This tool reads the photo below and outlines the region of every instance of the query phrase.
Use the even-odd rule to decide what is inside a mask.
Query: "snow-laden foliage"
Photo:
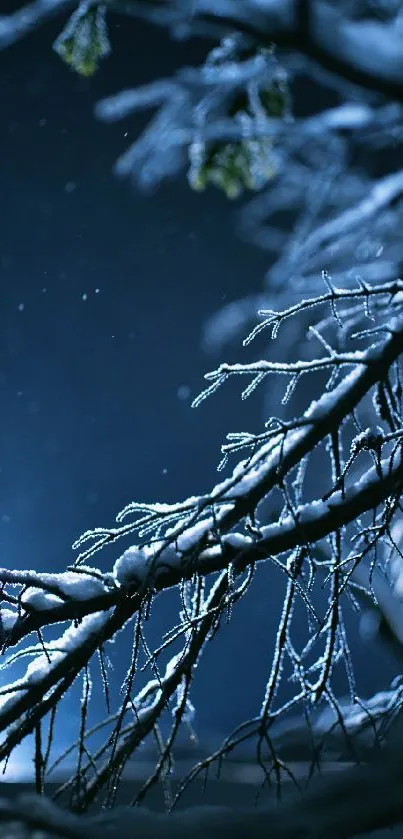
[[[222,469],[230,457],[243,455],[230,474],[205,493],[175,504],[131,502],[117,517],[117,528],[98,528],[83,534],[74,546],[80,553],[74,566],[61,574],[0,570],[6,616],[2,629],[5,668],[11,672],[22,656],[30,659],[23,675],[1,688],[0,723],[4,733],[0,755],[5,760],[25,736],[36,732],[36,781],[40,790],[48,768],[54,719],[59,701],[81,673],[84,680],[77,745],[77,770],[70,780],[73,809],[85,810],[113,776],[116,785],[127,760],[167,714],[173,714],[171,732],[165,740],[160,736],[160,757],[154,773],[138,796],[142,798],[151,783],[165,776],[180,725],[192,718],[191,687],[193,674],[205,647],[251,585],[257,564],[270,562],[286,577],[286,589],[275,649],[260,709],[225,740],[218,752],[201,761],[179,787],[178,797],[190,779],[248,739],[254,739],[262,772],[266,779],[292,774],[281,754],[285,742],[275,726],[292,710],[302,709],[317,749],[326,751],[326,740],[339,725],[341,740],[366,729],[370,716],[372,736],[383,737],[403,702],[400,681],[370,709],[358,700],[344,620],[345,605],[374,602],[395,638],[403,640],[403,626],[399,608],[400,499],[403,483],[402,454],[402,420],[403,284],[402,280],[371,286],[363,284],[354,289],[336,288],[327,276],[325,292],[280,312],[266,312],[253,337],[270,327],[273,337],[308,310],[319,352],[308,361],[223,364],[206,378],[213,382],[194,402],[198,405],[231,376],[247,377],[246,396],[268,376],[285,380],[285,402],[303,379],[319,380],[317,399],[307,404],[300,415],[281,420],[273,414],[260,434],[231,434],[223,447]],[[145,645],[144,620],[157,593],[179,585],[182,605],[178,621],[156,650],[148,652],[149,681],[136,692],[141,647]],[[111,713],[107,672],[103,664],[108,645],[128,622],[134,622],[133,649],[118,708]],[[87,716],[98,650],[108,709],[105,742],[94,754],[90,749]],[[130,538],[132,545],[119,554],[111,571],[86,564],[104,547]],[[333,672],[344,666],[352,705],[342,706],[332,688]],[[312,457],[319,450],[322,467],[313,498],[307,482]],[[285,677],[296,685],[293,699],[277,701],[278,688]],[[62,623],[69,625],[56,640],[45,641],[44,627]],[[319,612],[316,591],[324,587],[328,600]],[[32,633],[38,633],[38,644],[27,648],[22,645]],[[47,748],[42,745],[42,728],[49,717]],[[163,668],[159,665],[162,652],[175,650]],[[377,582],[389,579],[387,600]],[[316,714],[325,702],[330,708],[328,717]]]
[[[105,6],[88,2],[81,2],[69,20],[68,24],[54,43],[54,49],[64,61],[83,76],[91,76],[96,72],[100,59],[105,58],[110,52],[110,45],[107,33],[105,17],[106,11]]]
[[[108,49],[107,13],[116,10],[167,26],[177,38],[203,34],[218,41],[201,67],[183,68],[173,77],[115,95],[96,106],[99,119],[116,121],[146,107],[157,111],[142,135],[118,160],[116,170],[146,190],[181,172],[193,187],[218,186],[231,196],[257,193],[242,209],[242,233],[272,254],[262,294],[228,305],[206,328],[206,345],[220,350],[243,330],[244,348],[235,362],[223,361],[206,375],[207,386],[192,404],[202,411],[204,399],[238,377],[244,400],[260,387],[271,395],[259,433],[230,431],[223,446],[219,481],[206,492],[172,504],[131,502],[118,514],[116,525],[87,531],[76,542],[77,560],[61,574],[0,569],[2,666],[9,676],[0,689],[0,760],[6,761],[23,740],[33,734],[36,789],[40,794],[52,770],[75,751],[76,767],[63,789],[71,790],[71,810],[84,813],[102,791],[107,808],[113,805],[124,766],[149,735],[155,736],[159,758],[135,800],[140,802],[155,782],[164,784],[167,808],[172,810],[189,782],[250,740],[265,784],[294,778],[289,762],[298,747],[311,755],[312,774],[328,751],[364,757],[386,740],[403,706],[402,678],[366,703],[357,693],[345,621],[345,607],[362,610],[373,622],[366,626],[401,653],[403,640],[402,585],[403,288],[402,267],[403,177],[399,155],[403,133],[403,30],[400,3],[350,0],[336,4],[315,0],[108,0],[104,3],[39,0],[0,21],[0,46],[8,46],[50,15],[68,8],[73,14],[55,46],[77,72],[91,73]],[[174,794],[169,780],[179,731],[193,732],[192,679],[205,649],[257,579],[256,569],[269,562],[284,579],[284,603],[280,604],[278,630],[261,700],[254,716],[228,735],[217,751],[197,763]],[[83,684],[76,740],[64,755],[54,756],[55,728],[62,701],[79,677]],[[153,650],[147,645],[146,622],[151,606],[172,587],[181,596],[178,619]],[[108,650],[124,628],[133,628],[132,648],[120,694],[114,705]],[[314,109],[300,103],[306,76],[332,91],[333,106]],[[94,680],[102,682],[107,716],[94,727],[88,722]],[[335,696],[334,673],[344,669],[349,700]],[[352,834],[369,827],[358,808],[349,817]],[[281,223],[282,212],[292,219],[289,236]],[[294,689],[286,700],[279,688],[285,683]],[[394,798],[388,810],[402,817]],[[72,820],[64,835],[75,835]],[[93,748],[93,734],[104,740]]]

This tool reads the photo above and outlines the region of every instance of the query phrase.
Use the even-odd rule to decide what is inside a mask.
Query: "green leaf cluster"
[[[64,62],[80,75],[86,77],[92,77],[98,68],[100,60],[107,56],[111,49],[105,20],[106,10],[104,6],[96,5],[83,1],[73,14],[53,45],[54,49]]]
[[[228,116],[233,117],[235,122],[249,125],[248,137],[238,142],[227,143],[223,142],[205,143],[198,141],[191,144],[189,148],[190,166],[188,172],[188,181],[192,189],[202,192],[210,183],[225,193],[228,198],[234,199],[239,197],[244,190],[256,191],[262,188],[272,179],[276,172],[276,164],[273,152],[273,138],[265,137],[253,137],[253,124],[256,120],[256,115],[251,106],[247,92],[235,96],[228,109]],[[287,111],[289,102],[288,90],[283,80],[280,86],[275,80],[270,87],[259,91],[260,112],[259,117],[260,125],[265,115],[269,118],[282,118]]]
[[[210,183],[222,190],[229,199],[237,199],[245,189],[250,190],[257,190],[262,187],[274,176],[276,169],[274,159],[271,153],[272,149],[272,142],[267,139],[254,140],[218,145],[206,152],[205,158],[200,161],[192,162],[188,172],[188,180],[191,187],[197,191],[203,191]]]

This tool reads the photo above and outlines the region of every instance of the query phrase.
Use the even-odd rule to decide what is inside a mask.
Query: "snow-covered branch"
[[[73,792],[72,806],[83,811],[113,775],[118,781],[123,765],[175,701],[177,710],[173,727],[149,785],[160,778],[188,704],[193,671],[207,642],[217,631],[223,611],[233,609],[253,581],[255,567],[270,561],[286,579],[288,606],[281,619],[275,655],[262,709],[246,736],[268,737],[268,730],[285,709],[274,705],[284,657],[289,658],[299,690],[289,708],[301,701],[314,706],[321,695],[331,696],[331,674],[348,649],[342,619],[342,597],[372,590],[357,577],[356,569],[390,536],[403,486],[400,367],[403,346],[402,281],[372,287],[362,284],[357,290],[336,288],[326,276],[328,292],[277,313],[264,311],[261,327],[274,326],[274,336],[306,311],[316,312],[322,331],[313,330],[321,340],[325,365],[334,369],[326,390],[297,417],[286,421],[273,416],[262,434],[231,434],[223,447],[224,465],[229,455],[249,448],[249,456],[238,463],[231,475],[215,485],[209,493],[174,504],[132,502],[118,515],[118,528],[97,528],[78,539],[75,547],[82,551],[75,564],[62,574],[1,570],[3,650],[18,648],[6,657],[3,668],[11,669],[25,657],[31,658],[23,675],[0,688],[0,726],[4,732],[0,758],[4,758],[53,711],[80,673],[87,674],[92,659],[131,621],[135,622],[134,652],[124,685],[124,699],[117,714],[110,716],[111,734],[93,756],[88,750],[86,721],[88,698],[82,703],[78,768],[68,785]],[[158,674],[134,694],[143,618],[155,594],[179,584],[183,603],[180,622],[148,660]],[[302,365],[279,362],[222,366],[213,376],[222,385],[228,375],[281,373],[292,380],[301,373],[310,378],[322,375],[319,359]],[[119,555],[110,571],[84,564],[102,548],[137,532],[140,541]],[[298,651],[291,639],[294,604],[300,599],[316,627],[305,650]],[[314,499],[306,498],[304,475],[313,451],[320,446],[328,465]],[[327,572],[332,582],[325,615],[320,618],[310,599],[313,580]],[[339,351],[336,331],[331,348],[325,333],[336,326],[343,337],[344,325],[352,316],[358,328],[354,334],[349,326],[350,341],[364,343],[364,350]],[[261,520],[260,504],[270,504],[273,493],[283,498],[283,509],[272,512],[270,525]],[[174,642],[182,642],[182,651],[171,658],[163,674],[156,667],[160,655]],[[42,633],[46,626],[71,620],[71,624],[57,640],[46,642]],[[304,657],[324,638],[326,650],[305,670]],[[372,403],[373,426],[360,430],[359,414]],[[40,641],[34,646],[18,649],[21,641],[35,631]],[[223,756],[239,740],[235,734],[222,751]],[[206,590],[210,575],[219,573],[218,577]],[[37,757],[44,774],[47,763]],[[134,718],[127,723],[129,710]]]
[[[227,307],[209,330],[216,347],[245,325],[244,349],[257,355],[237,363],[222,362],[206,375],[207,386],[192,404],[202,410],[204,400],[236,376],[247,377],[243,400],[270,381],[270,415],[260,432],[230,432],[222,448],[221,472],[233,456],[242,456],[231,472],[208,491],[175,503],[132,501],[117,516],[116,525],[86,531],[72,546],[80,555],[62,574],[0,568],[0,639],[4,657],[0,670],[12,676],[0,686],[0,760],[5,760],[28,735],[35,735],[35,779],[37,791],[63,756],[50,763],[55,721],[61,702],[79,676],[83,681],[77,737],[75,770],[63,788],[71,791],[71,808],[84,812],[105,787],[110,807],[127,760],[148,736],[154,734],[158,745],[157,766],[138,795],[138,801],[161,779],[170,798],[169,768],[179,729],[194,719],[191,691],[194,671],[205,648],[251,586],[268,565],[282,576],[284,589],[273,656],[268,669],[260,710],[231,733],[217,750],[198,764],[181,786],[234,749],[252,739],[265,782],[292,775],[282,757],[285,738],[277,726],[290,711],[301,707],[309,724],[310,743],[320,752],[330,742],[368,733],[369,717],[377,744],[384,737],[392,717],[403,710],[403,692],[400,685],[365,706],[358,697],[344,619],[345,602],[370,604],[400,650],[403,632],[396,602],[402,589],[403,534],[398,530],[403,484],[403,282],[402,278],[403,174],[393,154],[403,137],[403,30],[401,13],[385,3],[382,15],[346,0],[336,5],[320,0],[108,0],[103,3],[38,0],[0,19],[0,49],[10,45],[51,16],[72,8],[73,13],[53,47],[75,71],[90,76],[110,50],[107,28],[108,13],[117,10],[162,24],[181,37],[197,34],[225,36],[200,67],[183,68],[174,76],[102,100],[95,111],[104,122],[126,119],[142,108],[158,109],[142,136],[122,154],[115,169],[147,189],[186,169],[190,186],[198,190],[213,184],[235,199],[246,189],[258,193],[243,212],[242,233],[274,254],[263,293]],[[179,620],[152,650],[143,630],[156,596],[175,586],[180,594]],[[111,708],[106,652],[120,632],[133,624],[131,654],[117,707]],[[334,106],[303,115],[292,101],[302,77],[321,74],[341,99]],[[108,716],[95,727],[88,723],[94,667],[98,665]],[[341,704],[333,692],[333,674],[341,664],[345,668],[350,705]],[[389,153],[389,169],[360,165],[366,154],[380,148]],[[91,564],[106,545],[113,552],[112,567]],[[284,211],[295,215],[290,237],[280,228],[278,218]],[[286,701],[278,692],[286,674],[296,693]],[[258,356],[257,342],[270,333],[269,358]],[[260,821],[248,818],[248,834],[267,835]],[[308,638],[301,641],[300,607],[307,616]],[[169,736],[161,736],[160,720],[170,718]],[[317,716],[317,708],[325,700],[331,717]],[[66,835],[78,838],[74,819],[66,825]],[[88,743],[94,733],[104,738],[95,751]],[[377,825],[385,824],[385,807],[379,807]],[[232,827],[232,835],[244,836],[241,823]],[[326,286],[323,294],[316,294],[320,277]],[[368,825],[356,819],[356,833]],[[344,821],[336,835],[348,835]],[[392,795],[395,815],[402,812]]]

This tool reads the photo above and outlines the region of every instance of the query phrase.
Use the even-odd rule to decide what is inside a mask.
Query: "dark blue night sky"
[[[55,21],[0,55],[1,136],[0,317],[0,547],[2,567],[62,570],[75,559],[70,544],[87,528],[113,525],[117,512],[131,500],[172,501],[206,490],[218,479],[215,468],[220,459],[220,445],[227,431],[259,430],[263,407],[259,395],[241,404],[239,388],[225,389],[193,411],[189,401],[203,388],[203,373],[225,359],[207,356],[201,349],[202,327],[207,318],[225,302],[261,290],[268,255],[236,239],[233,205],[212,191],[200,196],[191,192],[184,178],[163,186],[153,197],[140,195],[112,174],[113,162],[138,133],[149,115],[112,126],[97,122],[93,115],[95,101],[126,87],[171,74],[179,65],[201,63],[208,47],[204,42],[185,44],[171,42],[166,33],[116,16],[111,27],[113,53],[92,81],[82,80],[66,68],[50,48],[64,21]],[[281,581],[273,574],[263,597],[258,588],[240,604],[233,623],[217,638],[199,669],[194,696],[200,729],[227,733],[230,727],[259,709],[272,648],[273,631],[280,612]],[[157,597],[153,615],[156,639],[172,598]],[[362,655],[357,663],[367,691],[375,686]],[[396,667],[389,661],[381,667],[378,686],[385,686]],[[243,361],[241,345],[230,360]],[[211,692],[211,683],[220,674],[218,691]],[[245,619],[253,596],[253,620]],[[96,560],[106,568],[107,553]]]

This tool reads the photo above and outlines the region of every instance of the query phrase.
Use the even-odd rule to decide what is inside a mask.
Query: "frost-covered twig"
[[[75,566],[61,574],[42,574],[31,571],[0,571],[0,580],[7,606],[1,610],[4,650],[17,645],[33,630],[39,633],[39,643],[25,651],[31,659],[23,676],[1,688],[0,725],[5,732],[0,754],[3,759],[54,710],[79,673],[85,676],[76,771],[67,785],[73,790],[72,806],[84,811],[112,776],[118,781],[125,763],[174,702],[177,711],[169,739],[160,745],[160,761],[147,787],[163,775],[181,723],[186,717],[193,671],[205,645],[217,632],[223,612],[232,609],[253,582],[253,570],[267,560],[285,576],[288,602],[280,621],[275,653],[260,714],[239,737],[234,734],[216,755],[221,758],[246,738],[257,737],[258,760],[268,779],[273,771],[279,776],[288,769],[277,756],[272,724],[299,703],[308,713],[325,697],[348,735],[343,712],[332,691],[332,673],[342,660],[346,664],[352,701],[355,693],[342,604],[346,594],[354,598],[359,588],[373,598],[372,572],[367,583],[356,576],[361,561],[376,563],[380,545],[390,539],[403,485],[401,356],[403,351],[403,323],[400,281],[372,287],[364,284],[356,290],[335,288],[327,277],[328,292],[269,316],[273,326],[284,322],[284,330],[305,311],[316,312],[322,322],[321,333],[311,324],[324,352],[324,364],[337,371],[339,381],[332,377],[326,390],[295,419],[271,418],[262,434],[229,435],[233,442],[223,446],[224,460],[242,448],[250,453],[227,477],[206,493],[175,504],[131,502],[118,516],[119,527],[89,530],[75,544],[82,551]],[[124,699],[117,713],[109,716],[112,732],[93,755],[89,748],[86,719],[90,693],[90,664],[96,650],[102,650],[131,619],[135,622],[132,658],[124,684]],[[147,650],[143,630],[144,618],[155,593],[179,584],[182,604],[179,623],[153,653]],[[261,362],[222,366],[215,376],[221,386],[228,375],[280,373],[293,380],[299,372],[310,378],[322,375],[319,360],[303,363]],[[117,558],[111,572],[83,564],[104,547],[136,532],[141,540]],[[326,468],[314,498],[308,498],[304,483],[306,467],[316,447],[321,447]],[[345,318],[352,318],[363,327],[349,338],[365,348],[342,351],[325,336],[328,329],[342,329]],[[302,602],[311,628],[310,640],[301,648],[291,637],[296,602]],[[293,701],[275,707],[285,659],[290,663],[297,688]],[[316,577],[325,571],[330,584],[325,612],[320,616],[311,596]],[[155,676],[134,693],[142,645]],[[283,507],[269,524],[261,520],[260,504],[269,502],[274,493],[283,498]],[[58,639],[47,643],[41,635],[45,626],[69,620],[74,622]],[[161,654],[174,642],[182,642],[182,651],[172,657],[162,673],[158,664]],[[369,412],[372,397],[372,427],[360,428],[360,411]],[[5,664],[11,668],[22,659],[18,651]],[[218,572],[219,576],[206,591],[210,575]],[[324,306],[330,310],[330,321],[323,318]],[[9,587],[20,589],[17,596],[7,593]],[[40,754],[36,755],[37,768],[44,764]],[[108,693],[105,668],[101,674]],[[310,656],[318,648],[313,665]]]
[[[106,120],[126,118],[141,107],[159,109],[141,137],[119,158],[117,170],[147,189],[188,167],[189,184],[199,189],[213,182],[234,198],[245,188],[260,192],[244,215],[244,233],[276,254],[258,305],[264,320],[244,339],[245,348],[268,326],[272,328],[271,355],[233,364],[223,362],[205,377],[211,384],[194,401],[194,407],[236,375],[253,377],[241,396],[248,398],[270,375],[270,413],[261,432],[229,432],[219,469],[241,451],[244,456],[229,475],[206,492],[173,504],[130,502],[117,516],[116,526],[88,530],[73,545],[81,554],[61,575],[0,568],[2,671],[10,672],[29,661],[23,672],[0,688],[0,758],[8,760],[14,748],[32,733],[35,737],[35,779],[38,792],[44,787],[59,705],[79,675],[83,679],[74,773],[62,788],[72,790],[71,807],[84,811],[107,785],[107,804],[112,803],[125,763],[146,737],[154,734],[158,750],[156,766],[140,795],[162,778],[169,796],[168,774],[179,729],[194,717],[191,693],[193,674],[206,645],[267,564],[280,573],[285,584],[274,649],[258,714],[246,721],[189,775],[190,779],[252,738],[264,783],[290,775],[275,725],[292,711],[302,709],[313,750],[313,767],[333,735],[354,750],[353,740],[372,726],[378,746],[402,706],[402,693],[395,684],[386,701],[364,703],[358,695],[344,617],[345,603],[374,603],[399,648],[403,638],[397,603],[399,588],[397,523],[401,515],[403,412],[403,286],[400,274],[403,213],[401,169],[376,173],[349,166],[354,151],[359,158],[378,143],[391,152],[403,134],[401,20],[392,8],[378,21],[346,0],[337,9],[322,0],[277,3],[270,0],[185,0],[95,3],[84,0],[54,44],[57,51],[74,69],[89,76],[109,50],[105,12],[119,9],[148,18],[183,35],[221,31],[225,37],[200,67],[182,69],[175,76],[100,102],[96,114]],[[319,68],[333,73],[333,86],[344,96],[347,82],[363,86],[361,98],[301,117],[293,107],[291,88],[306,71],[314,78]],[[181,604],[178,621],[154,649],[149,648],[144,627],[155,595],[177,585]],[[132,649],[117,711],[112,714],[105,649],[130,622],[134,625]],[[12,43],[48,16],[67,7],[63,0],[38,0],[18,13],[0,18],[0,48]],[[88,726],[94,663],[97,656],[108,716],[104,726]],[[255,317],[253,297],[242,311],[233,303],[227,319],[229,331]],[[346,707],[334,694],[333,675],[343,665],[351,704]],[[107,546],[115,552],[113,568],[89,567],[86,562]],[[291,236],[279,235],[277,213],[295,213]],[[285,677],[296,689],[291,699],[282,699],[279,689]],[[47,627],[68,623],[58,638],[47,639]],[[88,741],[108,726],[110,730],[95,751]],[[309,297],[308,284],[316,285],[321,276],[327,291]],[[168,737],[162,736],[160,721],[173,716]],[[307,617],[307,637],[302,637],[299,604]],[[321,704],[326,703],[331,718],[316,718]],[[283,400],[275,387],[278,379],[287,381]],[[130,539],[132,543],[119,556],[117,542]],[[31,632],[38,642],[22,647]],[[385,93],[400,102],[384,102]]]

